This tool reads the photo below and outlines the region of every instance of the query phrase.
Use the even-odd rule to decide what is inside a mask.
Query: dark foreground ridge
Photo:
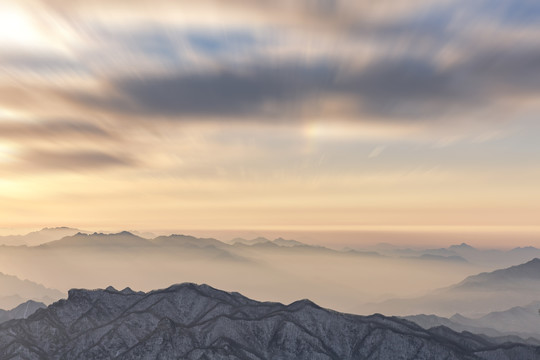
[[[495,341],[467,333],[457,333],[443,326],[426,330],[409,321],[376,315],[366,317],[339,313],[322,308],[307,300],[298,301],[288,305],[250,300],[240,294],[221,291],[208,286],[186,283],[147,293],[133,291],[129,288],[119,291],[110,287],[104,290],[71,290],[67,300],[61,300],[35,313],[26,319],[12,320],[0,325],[0,359],[267,359],[454,359],[540,359],[540,348],[516,343],[499,344]]]

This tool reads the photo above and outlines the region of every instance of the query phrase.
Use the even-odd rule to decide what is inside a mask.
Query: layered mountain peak
[[[289,247],[296,246],[305,246],[305,244],[295,240],[290,240],[279,237],[279,238],[274,239],[273,241],[276,245]]]
[[[24,235],[16,235],[0,236],[0,244],[8,245],[18,245],[35,246],[52,241],[54,241],[66,236],[70,236],[74,235],[78,233],[83,233],[79,229],[67,227],[46,227],[40,230],[31,232]]]
[[[259,237],[249,240],[241,238],[236,238],[231,241],[232,245],[240,244],[252,246],[252,245],[263,244],[267,244],[272,242],[268,239],[263,237]]]
[[[506,283],[510,284],[517,281],[536,281],[540,282],[540,258],[535,258],[525,263],[507,268],[493,271],[488,273],[483,273],[466,278],[460,285],[467,284],[480,284],[484,286],[493,282],[498,282],[499,285]]]
[[[105,290],[105,291],[114,293],[118,293],[126,295],[140,294],[144,294],[141,292],[137,292],[133,291],[130,287],[127,287],[122,290],[118,290],[112,286],[108,286]]]
[[[76,228],[72,228],[65,226],[60,226],[56,227],[45,227],[40,230],[41,231],[63,231],[67,230],[72,231],[77,231],[77,229]]]
[[[186,246],[202,248],[205,247],[211,247],[211,246],[220,248],[228,246],[224,243],[216,239],[210,238],[198,238],[193,236],[180,234],[173,234],[168,236],[160,236],[152,240],[153,244],[164,246]]]
[[[53,247],[92,246],[148,246],[153,244],[148,240],[133,234],[127,231],[123,231],[118,233],[112,233],[108,234],[95,232],[90,234],[79,232],[74,235],[63,237],[62,239],[44,244],[47,247]]]
[[[466,243],[462,243],[458,245],[452,245],[448,248],[451,250],[477,250],[477,249],[471,246]]]
[[[137,236],[132,233],[128,231],[121,231],[121,232],[114,234],[111,235],[126,236]]]

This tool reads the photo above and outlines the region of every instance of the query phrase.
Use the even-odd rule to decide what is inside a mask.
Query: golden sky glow
[[[540,8],[535,2],[447,1],[377,1],[215,1],[117,1],[7,0],[0,4],[0,222],[1,229],[71,226],[89,229],[209,229],[327,230],[405,227],[486,227],[534,228],[540,226],[539,60]]]

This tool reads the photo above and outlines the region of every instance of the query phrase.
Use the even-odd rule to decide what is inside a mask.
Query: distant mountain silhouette
[[[261,237],[250,240],[239,238],[233,239],[230,244],[221,241],[213,238],[198,238],[193,236],[174,234],[166,236],[159,236],[153,239],[144,238],[127,231],[116,233],[86,233],[78,232],[74,235],[66,236],[60,239],[42,244],[38,247],[45,249],[66,249],[89,248],[105,250],[110,249],[124,250],[140,248],[152,248],[156,251],[170,251],[174,248],[181,249],[200,249],[199,254],[206,252],[211,256],[227,257],[241,259],[244,255],[234,253],[245,248],[257,251],[265,251],[272,250],[283,251],[287,253],[321,253],[339,255],[370,256],[381,256],[377,253],[372,251],[345,250],[339,251],[320,246],[310,245],[294,240],[288,240],[281,238],[271,240]],[[460,261],[456,259],[445,259],[451,261]]]
[[[456,289],[487,289],[496,290],[507,289],[522,288],[522,283],[530,281],[540,284],[540,258],[536,258],[524,264],[509,267],[511,268],[502,269],[487,273],[483,273],[466,278],[466,279],[452,288]]]
[[[523,336],[533,336],[540,339],[540,316],[539,312],[540,306],[540,301],[535,301],[527,305],[514,307],[503,311],[492,312],[483,316],[476,318],[469,318],[459,315],[452,316],[450,320],[466,325],[473,325],[491,328],[503,333],[512,334],[517,334]]]
[[[523,312],[527,317],[516,316],[506,312],[501,312],[491,313],[478,319],[469,318],[456,314],[449,318],[441,317],[434,315],[418,315],[404,316],[403,318],[414,322],[426,329],[440,326],[444,326],[458,332],[466,331],[475,334],[488,336],[494,339],[498,339],[502,342],[524,342],[536,346],[540,346],[540,334],[537,317],[537,313],[533,314],[527,311]],[[502,316],[497,315],[502,313]]]
[[[273,244],[274,243],[280,246],[304,246],[307,245],[303,243],[295,240],[290,240],[284,239],[280,237],[273,240]]]
[[[73,235],[64,237],[61,239],[41,245],[48,248],[69,247],[147,247],[151,246],[158,247],[180,247],[203,248],[212,247],[233,250],[234,246],[212,238],[199,238],[188,235],[181,235],[175,234],[167,236],[160,236],[153,239],[147,239],[136,235],[127,231],[123,231],[118,233],[96,233],[88,234],[79,232]],[[262,248],[267,247],[274,248],[278,247],[285,248],[289,248],[299,246],[307,248],[309,247],[330,250],[322,247],[309,245],[293,240],[287,240],[280,238],[271,241],[265,238],[260,237],[255,239],[249,240],[238,238],[232,241],[232,245],[244,245],[256,248]]]
[[[284,239],[280,237],[273,240],[268,239],[263,237],[259,237],[249,240],[241,238],[236,238],[231,241],[231,244],[237,244],[252,245],[256,245],[268,243],[272,243],[278,246],[284,247],[303,246],[312,246],[301,242],[293,240]]]
[[[455,259],[460,258],[465,259],[468,263],[485,266],[495,269],[498,268],[512,266],[526,262],[540,256],[540,249],[532,247],[520,247],[509,250],[489,249],[479,249],[465,243],[457,245],[452,245],[447,248],[405,248],[390,244],[385,243],[381,243],[376,245],[368,247],[362,250],[375,251],[387,256],[415,258],[416,257],[420,259],[424,256],[439,256],[438,260],[445,260],[442,258]]]
[[[0,325],[0,360],[17,358],[32,359],[213,359],[376,359],[451,359],[455,360],[502,359],[540,359],[540,348],[518,343],[504,343],[468,333],[457,333],[445,327],[426,330],[409,321],[377,315],[365,317],[345,314],[324,309],[307,300],[300,300],[289,305],[251,300],[237,293],[228,293],[208,286],[187,283],[147,293],[135,292],[128,288],[118,291],[110,287],[104,290],[70,290],[68,298],[36,312],[26,319],[14,320]]]
[[[40,284],[27,280],[22,280],[15,276],[0,273],[0,309],[11,309],[25,301],[30,300],[34,300],[46,303],[50,303],[64,296],[64,294],[57,290],[48,288]]]
[[[239,244],[250,245],[254,245],[262,243],[266,243],[271,242],[269,239],[262,237],[259,237],[249,240],[241,238],[236,238],[231,241],[231,244]]]
[[[199,238],[187,235],[180,235],[175,234],[167,236],[160,236],[150,241],[155,244],[161,246],[188,246],[199,247],[199,248],[211,246],[221,248],[231,246],[227,244],[216,239],[210,238]]]
[[[0,245],[5,245],[16,246],[21,245],[34,246],[42,244],[48,242],[60,239],[67,236],[71,236],[82,231],[74,228],[64,227],[56,227],[54,228],[44,228],[41,230],[29,233],[25,235],[16,235],[0,236]]]
[[[405,315],[430,313],[445,316],[457,313],[461,313],[469,316],[496,311],[502,311],[514,306],[519,306],[525,303],[535,301],[540,298],[540,259],[536,258],[526,263],[487,273],[483,273],[468,277],[461,282],[446,288],[439,289],[421,297],[409,299],[393,299],[377,304],[370,304],[365,307],[365,311],[373,311],[391,314]]]
[[[483,328],[472,324],[468,325],[461,324],[461,323],[448,318],[442,317],[435,315],[430,315],[420,314],[418,315],[403,316],[402,318],[406,319],[415,323],[426,329],[429,329],[434,327],[443,326],[450,328],[455,331],[459,332],[466,331],[476,334],[484,334],[493,337],[499,337],[504,335],[504,334],[491,328]],[[521,339],[522,342],[526,339]]]
[[[462,257],[461,256],[453,255],[446,256],[429,254],[421,254],[423,255],[415,256],[402,256],[402,258],[411,259],[423,260],[434,261],[442,261],[458,263],[467,263],[468,261]]]
[[[54,241],[41,245],[44,247],[126,247],[124,248],[135,246],[153,246],[153,243],[149,240],[135,235],[126,231],[121,231],[123,232],[109,234],[99,233],[88,234],[80,232],[74,235],[65,237],[59,240]]]

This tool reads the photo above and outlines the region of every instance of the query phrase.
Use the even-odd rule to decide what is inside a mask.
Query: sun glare
[[[3,46],[32,47],[40,44],[42,40],[42,36],[29,16],[24,14],[21,10],[16,7],[5,4],[0,4],[0,22],[2,25],[2,30],[0,33],[0,44]]]

